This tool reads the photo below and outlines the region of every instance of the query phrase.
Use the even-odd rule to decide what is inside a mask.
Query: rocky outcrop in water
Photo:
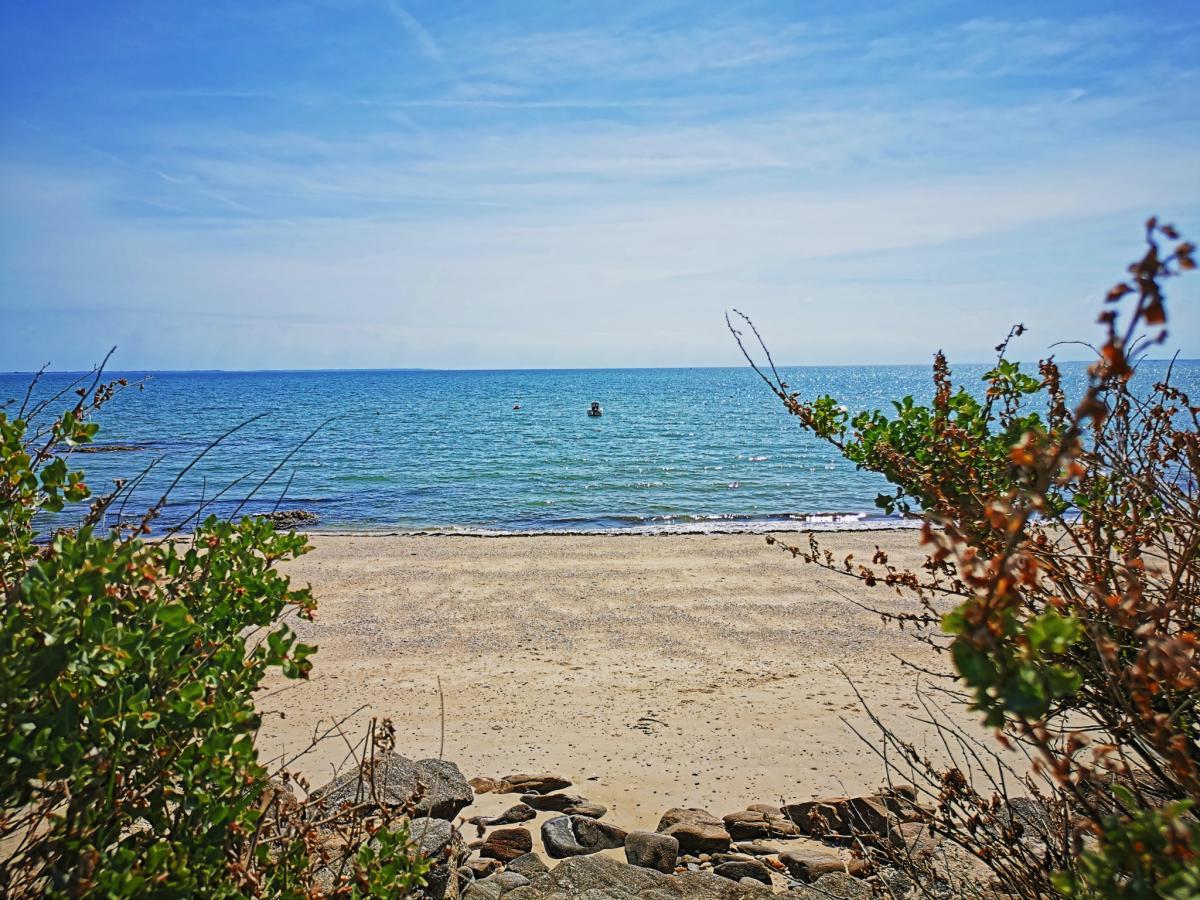
[[[319,521],[318,514],[305,510],[297,509],[295,510],[277,511],[259,516],[268,521],[278,529],[293,529],[298,527],[316,525]]]

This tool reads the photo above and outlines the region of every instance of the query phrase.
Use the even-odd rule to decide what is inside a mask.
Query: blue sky
[[[119,368],[525,367],[738,364],[722,311],[735,306],[754,314],[779,358],[791,363],[924,362],[940,346],[960,360],[982,360],[1014,320],[1031,326],[1022,353],[1033,358],[1056,339],[1094,337],[1097,301],[1137,248],[1139,222],[1153,211],[1200,236],[1200,13],[1193,4],[1015,3],[496,3],[315,0],[264,3],[6,3],[0,30],[0,369],[85,368],[116,343]],[[1200,358],[1200,277],[1173,286],[1170,347]]]

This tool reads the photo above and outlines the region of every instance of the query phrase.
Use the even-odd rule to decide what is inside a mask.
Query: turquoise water
[[[102,412],[98,443],[134,444],[144,450],[78,455],[94,491],[155,464],[126,506],[129,513],[157,499],[180,470],[222,431],[256,414],[267,415],[230,436],[187,475],[176,488],[158,524],[172,527],[238,478],[244,478],[208,509],[230,516],[256,483],[323,422],[329,422],[244,505],[243,513],[298,508],[315,512],[327,530],[534,532],[763,530],[784,527],[857,528],[892,524],[874,507],[874,497],[887,487],[880,477],[860,471],[803,431],[749,369],[698,369],[495,371],[357,371],[218,373],[120,373],[146,382],[144,391],[126,391]],[[931,396],[929,370],[925,366],[786,368],[787,382],[806,395],[831,392],[852,410],[887,407],[891,398]],[[0,401],[19,407],[29,376],[0,374]],[[1176,382],[1200,396],[1200,362],[1177,363]],[[38,394],[61,388],[75,376],[51,374],[39,385]],[[963,383],[976,383],[985,367],[956,369]],[[593,399],[604,405],[603,417],[587,417],[586,408]],[[1161,365],[1146,363],[1141,377],[1150,378]],[[1079,384],[1084,367],[1075,365],[1067,373]]]

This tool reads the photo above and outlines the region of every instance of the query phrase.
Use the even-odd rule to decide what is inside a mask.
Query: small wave
[[[860,522],[867,518],[866,513],[819,513],[815,514],[805,514],[794,517],[798,520],[809,524],[844,524]]]
[[[748,457],[748,462],[758,462],[770,460],[769,456],[761,455],[763,456],[754,456]]]
[[[784,513],[764,515],[742,514],[664,514],[648,516],[616,515],[591,519],[569,518],[505,525],[494,524],[417,527],[383,527],[367,530],[353,526],[339,527],[335,524],[318,528],[317,532],[338,533],[489,537],[512,536],[565,535],[597,536],[693,534],[763,534],[775,532],[816,531],[861,531],[907,529],[919,527],[919,520],[879,516],[858,512],[825,512],[821,513]]]

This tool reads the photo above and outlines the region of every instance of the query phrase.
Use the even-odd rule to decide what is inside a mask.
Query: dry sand
[[[793,559],[757,535],[719,535],[478,537],[314,535],[312,553],[287,568],[297,583],[311,582],[320,605],[316,622],[295,624],[303,639],[321,647],[309,682],[272,681],[258,703],[267,714],[260,740],[267,755],[302,749],[318,726],[366,706],[345,725],[349,735],[362,736],[370,715],[393,719],[401,753],[415,757],[437,756],[441,739],[439,677],[445,702],[444,754],[468,776],[557,771],[574,780],[578,793],[610,806],[609,819],[627,828],[653,826],[663,809],[698,805],[719,815],[756,803],[875,788],[883,778],[879,761],[842,720],[874,734],[839,667],[855,680],[877,713],[898,731],[933,749],[934,737],[916,721],[915,672],[902,669],[891,654],[937,670],[946,664],[921,644],[840,596],[838,592],[893,609],[910,608],[908,602]],[[821,539],[840,559],[848,552],[868,563],[878,543],[891,552],[892,562],[917,565],[922,557],[914,531],[832,533]],[[332,739],[294,766],[319,786],[345,758],[345,744]],[[499,810],[518,798],[482,796],[471,813]]]

